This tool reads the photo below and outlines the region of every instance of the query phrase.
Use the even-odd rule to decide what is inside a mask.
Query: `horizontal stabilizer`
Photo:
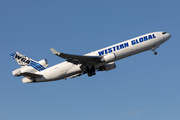
[[[12,72],[13,75],[15,76],[19,75],[17,74],[21,72],[20,71],[25,67],[20,67],[22,68],[19,68],[13,71]]]
[[[42,75],[34,73],[30,73],[26,72],[25,73],[21,73],[21,75],[26,77],[35,78],[42,77]]]

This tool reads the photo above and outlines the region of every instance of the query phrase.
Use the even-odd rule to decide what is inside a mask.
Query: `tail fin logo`
[[[10,54],[20,66],[25,66],[30,64],[31,63],[31,59],[27,57],[26,56],[21,54],[17,52],[13,52],[15,53]]]
[[[30,58],[25,56],[26,55],[23,55],[18,52],[15,52],[9,55],[12,57],[13,57],[13,60],[14,58],[16,62],[21,66],[30,66],[39,71],[41,71],[45,69],[46,69],[47,66],[45,67],[41,65],[41,64]]]

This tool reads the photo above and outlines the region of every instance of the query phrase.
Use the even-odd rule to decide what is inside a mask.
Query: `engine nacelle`
[[[110,53],[108,54],[104,56],[103,56],[102,60],[103,62],[107,62],[107,63],[115,61],[116,57],[114,53]]]
[[[21,76],[21,73],[27,73],[25,72],[33,73],[39,71],[42,67],[43,65],[44,68],[48,67],[49,64],[48,63],[46,59],[44,59],[36,63],[31,66],[27,65],[29,66],[24,66],[13,71],[12,74],[16,76]]]
[[[47,68],[49,65],[47,59],[44,59],[38,62],[40,64],[45,68]]]
[[[105,70],[108,71],[116,68],[115,62],[110,62],[112,63],[109,63],[101,67],[100,70],[103,71]]]

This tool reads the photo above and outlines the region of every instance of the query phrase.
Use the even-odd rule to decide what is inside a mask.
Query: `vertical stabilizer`
[[[15,52],[9,55],[12,57],[13,57],[13,59],[22,67],[17,69],[13,71],[12,70],[12,74],[15,76],[23,76],[21,75],[25,76],[29,76],[26,74],[24,73],[34,73],[39,71],[39,72],[45,69],[47,69],[45,68],[49,66],[47,65],[49,65],[46,59],[40,60],[42,61],[37,62],[34,60],[30,58],[25,56],[26,55],[23,55],[18,52]]]
[[[37,62],[34,60],[24,55],[19,53],[20,52],[15,52],[9,55],[12,57],[13,57],[13,58],[21,67],[28,66],[32,67],[33,68],[38,71],[42,71],[42,70],[46,69],[46,68],[48,65],[48,63],[46,59],[40,60],[42,61]]]
[[[30,64],[31,62],[35,62],[36,64],[36,61],[35,61],[30,58],[25,56],[25,55],[19,53],[19,52],[15,52],[9,55],[12,57],[13,57],[13,60],[14,58],[16,62],[21,66],[31,65]]]

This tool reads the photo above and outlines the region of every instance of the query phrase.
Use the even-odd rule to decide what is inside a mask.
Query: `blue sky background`
[[[179,33],[180,23],[180,1],[178,0],[82,0],[54,0],[50,1],[44,0],[36,0],[32,1],[28,0],[0,0],[0,50],[1,56],[0,71],[1,75],[0,86],[0,120],[82,120],[171,120],[180,120],[180,56],[180,46]],[[38,61],[46,58],[51,66],[64,61],[51,53],[50,48],[54,48],[61,52],[81,55],[141,35],[156,31],[166,31],[172,34],[172,38],[157,49],[158,54],[156,57],[152,51],[145,52],[117,61],[116,64],[117,68],[111,71],[105,72],[98,72],[96,76],[90,77],[86,75],[72,79],[44,83],[30,84],[23,84],[20,77],[14,77],[11,72],[20,66],[10,57],[10,53],[17,51],[33,59]]]

